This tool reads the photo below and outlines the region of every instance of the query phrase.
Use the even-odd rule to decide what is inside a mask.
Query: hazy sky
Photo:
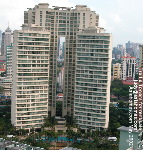
[[[99,14],[100,20],[100,26],[105,28],[107,32],[111,32],[113,36],[113,46],[115,46],[118,44],[123,44],[123,45],[128,41],[143,43],[143,0],[0,0],[0,30],[4,31],[7,27],[9,21],[9,25],[12,30],[19,29],[23,22],[23,17],[24,11],[28,8],[29,8],[33,7],[39,3],[45,3],[45,2],[50,4],[50,7],[55,6],[69,6],[73,7],[76,5],[86,5],[89,7],[98,14]]]

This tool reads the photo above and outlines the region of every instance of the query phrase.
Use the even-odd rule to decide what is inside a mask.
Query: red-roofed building
[[[5,69],[0,69],[1,72],[5,72],[7,70]]]
[[[63,93],[59,93],[58,95],[57,93],[57,99],[58,101],[62,101],[63,99]]]
[[[134,82],[132,81],[128,81],[122,80],[122,83],[126,85],[134,85]]]
[[[0,76],[1,74],[2,73],[6,71],[6,69],[1,69],[0,67]]]
[[[120,57],[123,58],[135,58],[136,60],[136,57],[132,57],[128,54],[125,56]]]
[[[64,94],[60,93],[56,96],[61,97],[63,97],[63,95]]]

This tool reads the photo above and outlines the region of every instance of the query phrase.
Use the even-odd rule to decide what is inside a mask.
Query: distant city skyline
[[[91,8],[92,11],[96,11],[97,14],[100,14],[99,23],[100,21],[100,26],[105,28],[107,32],[109,32],[113,34],[113,40],[112,45],[115,46],[118,44],[123,44],[124,46],[127,41],[143,43],[143,20],[140,18],[143,18],[143,11],[142,7],[143,5],[143,1],[141,0],[107,0],[109,1],[103,0],[77,0],[79,1],[73,0],[53,0],[55,1],[49,0],[27,0],[23,1],[15,0],[6,0],[4,1],[0,1],[0,19],[1,21],[0,30],[4,31],[7,27],[9,23],[9,25],[12,30],[19,29],[20,29],[21,24],[23,24],[23,17],[24,13],[22,13],[28,9],[26,8],[30,8],[39,3],[49,3],[51,8],[53,7],[51,6],[64,6],[73,7],[76,5],[86,5]]]

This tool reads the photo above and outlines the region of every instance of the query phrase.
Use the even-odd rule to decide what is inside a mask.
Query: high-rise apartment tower
[[[22,30],[16,30],[14,31],[13,60],[13,73],[12,96],[12,111],[11,116],[12,124],[18,128],[21,129],[40,128],[43,123],[44,118],[47,116],[48,112],[48,95],[49,83],[48,85],[49,79],[49,67],[50,39],[50,35],[49,31],[46,30],[41,27],[35,25],[31,25],[31,27],[23,26]]]
[[[96,122],[96,120],[100,124],[94,123],[90,126],[93,128],[100,127],[106,128],[108,125],[109,105],[110,97],[110,93],[109,89],[110,85],[111,61],[111,35],[106,33],[102,29],[98,27],[99,19],[99,15],[92,11],[85,5],[76,5],[75,8],[53,6],[53,8],[49,8],[49,4],[45,3],[40,3],[33,8],[29,8],[29,10],[24,12],[24,24],[28,26],[34,24],[44,29],[49,32],[49,55],[48,64],[49,62],[48,83],[47,97],[48,106],[47,111],[49,116],[56,116],[56,98],[57,68],[57,59],[59,54],[58,49],[60,38],[65,39],[64,44],[64,71],[63,92],[64,96],[62,104],[62,116],[70,115],[74,115],[78,120],[78,124],[81,126],[80,122],[84,120],[83,116],[85,111],[86,111],[85,115],[86,119],[90,118]],[[77,76],[79,71],[77,67],[86,66],[86,61],[87,61],[87,68],[85,68],[80,72],[80,76],[85,74],[85,80],[82,81],[83,84],[89,83],[88,87],[82,88],[82,91],[86,93],[88,104],[94,101],[96,102],[92,108],[93,111],[86,109],[82,109],[82,119],[80,120],[79,119],[80,106],[79,107],[75,101],[78,98],[76,97],[78,90]],[[80,53],[85,53],[85,56],[81,56],[92,60],[82,60],[79,66],[79,60],[78,52],[80,48]],[[82,97],[78,97],[79,102],[78,103],[79,105],[83,104]],[[28,53],[25,55],[28,62],[29,57]],[[88,125],[86,124],[82,129],[87,129]],[[97,114],[93,119],[91,114]],[[14,85],[15,89],[17,89],[18,85]],[[91,70],[94,74],[89,75]],[[15,37],[15,42],[19,41]],[[88,69],[86,73],[84,71],[84,69]],[[102,117],[98,115],[102,112]],[[22,79],[21,84],[25,83]],[[24,32],[28,32],[29,31],[21,30]],[[13,101],[15,101],[15,97],[13,97]],[[13,103],[13,107],[17,104]],[[32,66],[33,61],[30,61]],[[14,79],[13,83],[17,82]],[[92,83],[94,87],[91,88]],[[18,62],[15,57],[16,63]],[[103,95],[97,94],[98,92]],[[86,106],[90,108],[90,105]],[[96,112],[96,109],[100,111]],[[31,93],[28,95],[32,96]],[[32,82],[37,82],[36,80]],[[14,121],[17,116],[15,116]],[[89,77],[92,76],[92,79]],[[96,91],[93,91],[94,88]],[[81,47],[79,48],[79,44]],[[95,95],[92,93],[96,93]],[[92,99],[88,97],[92,97]],[[94,107],[97,105],[98,107]],[[23,114],[21,113],[19,116]],[[84,122],[81,123],[84,124]]]
[[[13,42],[13,35],[12,31],[9,27],[5,30],[6,31],[2,33],[2,37],[1,50],[1,55],[3,56],[2,59],[5,60],[6,60],[6,52],[7,46],[11,46],[11,45]]]

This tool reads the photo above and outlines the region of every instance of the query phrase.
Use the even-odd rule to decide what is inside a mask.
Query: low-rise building
[[[7,69],[0,69],[0,74],[4,73],[6,70]]]
[[[121,77],[121,64],[119,63],[115,63],[117,64],[113,64],[113,80],[116,79],[120,79]]]
[[[142,140],[141,142],[142,131],[140,130],[134,129],[136,128],[127,127],[121,126],[123,127],[119,127],[118,130],[120,130],[120,139],[119,146],[119,150],[141,150],[143,149]]]
[[[4,89],[3,94],[5,96],[10,96],[11,98],[12,85],[12,78],[5,78],[4,80],[3,78],[2,85]]]

